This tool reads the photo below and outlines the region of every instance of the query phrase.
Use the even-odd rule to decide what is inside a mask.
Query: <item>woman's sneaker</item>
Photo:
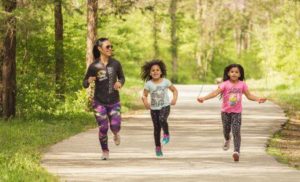
[[[234,152],[232,156],[235,162],[238,162],[239,160],[239,153],[238,152]]]
[[[158,157],[162,157],[163,155],[161,148],[162,147],[157,146],[159,147],[156,147],[155,152],[156,150],[156,156]]]
[[[168,143],[169,143],[170,137],[168,134],[164,134],[162,142],[164,145]]]
[[[104,160],[108,160],[109,158],[109,151],[103,151],[101,159]]]

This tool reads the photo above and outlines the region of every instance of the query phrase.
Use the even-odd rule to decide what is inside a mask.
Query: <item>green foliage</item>
[[[275,89],[279,91],[281,90],[285,90],[289,88],[289,86],[285,84],[281,84],[277,86],[276,87]]]
[[[300,13],[298,10],[300,5],[291,1],[289,1],[279,6],[277,10],[278,16],[274,17],[273,21],[271,22],[269,26],[257,32],[258,44],[260,44],[261,50],[258,54],[261,58],[265,60],[266,64],[270,69],[266,71],[275,71],[283,73],[281,74],[289,75],[293,77],[292,79],[296,79],[299,75],[300,71],[300,64],[299,60],[300,54],[300,31],[299,26],[300,24],[299,19]]]
[[[203,6],[207,6],[207,15],[203,16],[201,22],[197,19],[195,1],[190,0],[179,2],[177,14],[178,58],[178,83],[187,83],[214,82],[215,78],[222,77],[224,66],[233,63],[239,63],[244,66],[247,79],[268,77],[275,72],[284,75],[289,75],[289,79],[293,80],[299,77],[300,69],[299,61],[300,51],[299,14],[297,10],[298,4],[292,1],[286,3],[253,1],[248,4],[244,12],[236,11],[225,6],[220,7],[223,3],[203,1]],[[86,32],[86,13],[84,1],[79,1],[76,5],[70,2],[65,2],[63,10],[64,22],[64,44],[66,92],[66,103],[62,103],[56,99],[55,91],[54,28],[53,6],[52,1],[33,1],[26,2],[15,11],[18,20],[17,39],[17,82],[18,90],[17,94],[18,114],[23,115],[35,112],[43,112],[50,113],[62,109],[69,111],[73,106],[72,101],[79,107],[83,106],[84,94],[81,83],[85,72]],[[134,0],[127,1],[111,1],[106,9],[99,10],[98,37],[108,37],[114,45],[115,58],[121,61],[127,80],[139,80],[140,68],[144,61],[152,59],[154,55],[153,42],[153,7],[156,11],[158,21],[157,25],[158,35],[159,58],[166,62],[169,79],[172,70],[170,48],[170,17],[168,13],[169,3],[158,0],[156,5],[149,3],[136,4]],[[241,27],[249,35],[250,43],[247,49],[238,54],[236,40],[236,27]],[[198,63],[197,56],[199,52],[202,56],[202,64]],[[264,11],[268,12],[271,18],[265,16]],[[135,4],[136,8],[128,8]],[[250,20],[251,28],[247,27]],[[125,100],[131,100],[123,96]],[[255,9],[259,3],[259,8]]]

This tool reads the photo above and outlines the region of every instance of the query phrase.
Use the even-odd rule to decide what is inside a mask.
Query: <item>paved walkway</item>
[[[229,151],[222,151],[223,138],[220,119],[220,102],[218,98],[208,101],[200,106],[195,100],[202,86],[177,86],[180,93],[177,107],[172,107],[169,122],[171,138],[170,143],[163,148],[164,158],[156,158],[154,152],[153,129],[148,111],[139,114],[124,116],[121,135],[121,146],[114,146],[111,132],[109,137],[110,155],[110,160],[106,161],[99,160],[101,155],[97,137],[97,129],[90,130],[72,137],[53,146],[43,157],[43,165],[51,172],[60,176],[63,181],[88,181],[145,182],[149,181],[210,182],[296,182],[300,182],[300,172],[277,162],[273,157],[267,155],[265,146],[269,137],[286,119],[281,109],[277,106],[269,102],[261,104],[244,100],[244,108],[242,126],[242,142],[240,163],[235,163],[232,159],[232,144]],[[202,95],[210,91],[217,86],[204,86]]]

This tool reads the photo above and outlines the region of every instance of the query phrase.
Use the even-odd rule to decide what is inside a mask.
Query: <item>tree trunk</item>
[[[177,73],[178,61],[177,63],[178,57],[178,52],[177,48],[178,44],[178,40],[176,35],[177,25],[176,18],[177,4],[177,0],[171,0],[170,5],[170,10],[169,8],[171,20],[171,46],[172,64],[172,76],[171,78],[172,82],[177,83],[178,79]]]
[[[156,11],[157,5],[157,0],[154,1],[153,16],[153,41],[154,57],[153,55],[154,59],[157,59],[159,56],[158,38],[158,32],[157,25],[158,27],[157,16],[157,9]]]
[[[211,30],[212,32],[210,25],[206,22],[210,22],[213,20],[208,21],[207,18],[207,14],[206,16],[209,6],[209,5],[207,1],[200,0],[196,0],[196,16],[195,16],[198,23],[197,30],[198,28],[198,41],[196,47],[196,63],[197,61],[199,79],[200,79],[205,82],[208,67],[209,55],[208,44],[210,44],[210,36]]]
[[[196,0],[196,14],[195,16],[198,23],[197,29],[198,31],[198,40],[196,44],[196,55],[195,53],[196,58],[196,62],[199,69],[199,75],[201,78],[202,74],[201,75],[203,67],[202,60],[203,55],[202,50],[203,26],[203,7],[202,0]]]
[[[6,30],[4,34],[3,50],[3,54],[2,77],[2,101],[3,117],[6,119],[15,116],[16,110],[15,108],[16,104],[16,20],[15,16],[11,14],[16,8],[17,3],[16,0],[9,0],[5,1],[1,1],[7,14],[5,21]]]
[[[243,49],[246,50],[250,49],[251,45],[251,36],[250,32],[252,31],[252,16],[251,14],[247,17],[247,21],[245,25],[246,30],[244,30],[243,45]]]
[[[55,69],[55,76],[56,88],[56,92],[57,98],[62,99],[64,98],[64,60],[63,41],[63,24],[62,5],[62,1],[60,0],[55,0],[55,6],[54,11],[55,19],[55,58],[56,62]]]
[[[3,86],[2,81],[3,65],[4,56],[3,53],[3,38],[1,34],[0,37],[0,41],[1,39],[0,44],[0,68],[1,72],[0,77],[0,116],[4,115],[3,114],[3,107],[2,96]],[[3,23],[2,21],[1,23]]]
[[[88,0],[87,7],[87,43],[86,60],[86,64],[87,68],[94,60],[93,54],[92,52],[95,40],[96,40],[97,34],[97,16],[98,4],[98,0]]]
[[[236,51],[239,58],[241,54],[241,48],[242,48],[241,46],[242,42],[241,44],[242,36],[242,31],[240,27],[240,25],[238,25],[235,29],[235,35],[236,47]]]
[[[235,1],[235,11],[240,13],[243,17],[238,23],[235,28],[236,47],[237,55],[240,56],[244,50],[247,50],[249,46],[250,37],[249,30],[251,15],[247,15],[247,9],[246,2],[243,0],[238,0],[240,1]]]
[[[241,55],[243,51],[247,51],[249,48],[250,44],[250,40],[251,38],[249,33],[251,24],[250,17],[246,17],[245,20],[242,21],[235,29],[236,47],[237,55],[239,56]]]
[[[2,35],[0,35],[0,68],[1,72],[0,77],[0,84],[2,87],[2,76],[3,66],[4,54],[3,50],[4,51],[3,43],[4,43]],[[0,94],[0,100],[2,100],[2,94]],[[0,90],[1,89],[0,91],[2,90],[0,86]],[[2,21],[1,23],[3,23]],[[2,103],[1,101],[0,103]]]

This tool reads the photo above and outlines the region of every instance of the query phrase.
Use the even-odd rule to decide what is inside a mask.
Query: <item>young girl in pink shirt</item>
[[[253,95],[249,92],[248,87],[244,81],[244,70],[242,66],[238,64],[231,64],[224,69],[223,82],[219,85],[217,89],[209,94],[203,97],[198,97],[197,99],[199,103],[203,103],[204,101],[215,97],[220,94],[223,100],[222,104],[221,115],[223,127],[223,132],[225,140],[223,147],[224,150],[228,150],[230,145],[230,133],[232,129],[232,133],[234,141],[234,147],[233,158],[235,162],[239,161],[240,153],[241,134],[240,133],[241,123],[242,101],[242,96],[244,93],[248,100],[256,101],[259,103],[264,103],[266,100],[266,98],[260,98]]]

